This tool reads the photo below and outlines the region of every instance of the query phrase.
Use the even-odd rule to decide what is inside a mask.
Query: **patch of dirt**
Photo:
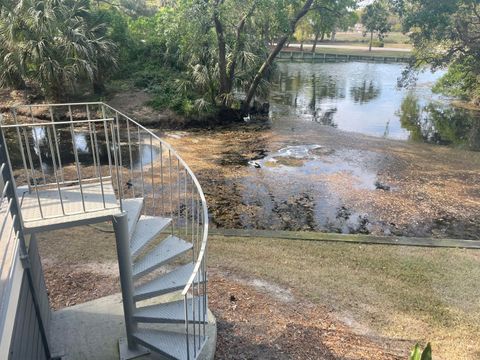
[[[406,354],[392,353],[386,347],[371,340],[365,336],[356,334],[330,314],[327,309],[302,300],[280,298],[270,292],[271,284],[267,287],[251,285],[244,282],[234,281],[216,272],[210,271],[209,298],[210,307],[216,316],[218,325],[216,359],[403,359]]]
[[[245,279],[216,270],[210,271],[209,292],[209,306],[217,318],[218,325],[216,359],[382,359],[402,359],[402,354],[390,352],[385,345],[362,334],[357,334],[339,320],[325,308],[296,298],[290,290],[259,279]],[[55,310],[74,305],[119,292],[119,281],[111,266],[74,266],[51,261],[44,261],[45,278],[51,306]]]
[[[99,298],[119,292],[120,290],[118,277],[104,273],[100,273],[97,271],[82,269],[77,266],[59,265],[44,266],[44,272],[46,285],[51,307],[56,310],[65,307],[71,306]]]
[[[132,90],[128,92],[121,92],[117,93],[108,101],[109,105],[117,109],[143,124],[144,125],[152,125],[156,127],[169,128],[183,128],[187,123],[186,119],[169,110],[159,111],[152,108],[147,105],[148,101],[151,100],[151,96],[143,90]]]
[[[16,90],[4,89],[0,89],[0,97],[1,101],[0,106],[0,113],[7,113],[10,111],[10,107],[17,104],[25,103],[30,97],[23,92]]]

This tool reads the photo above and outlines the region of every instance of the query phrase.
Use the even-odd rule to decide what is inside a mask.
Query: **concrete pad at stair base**
[[[116,294],[52,312],[51,331],[51,340],[52,354],[66,360],[119,360],[119,339],[126,338],[121,294]],[[209,321],[206,327],[207,341],[198,359],[207,360],[213,360],[215,351],[217,326],[215,318],[209,310],[208,317]],[[142,306],[178,299],[178,294],[161,297],[158,301],[142,301]],[[170,324],[157,327],[165,330],[183,332],[184,324]],[[140,357],[138,359],[152,360],[163,359],[161,355],[152,354]]]

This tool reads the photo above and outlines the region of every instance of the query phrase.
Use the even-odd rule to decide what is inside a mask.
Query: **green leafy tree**
[[[179,0],[175,5],[176,23],[180,24],[177,44],[179,59],[184,65],[189,76],[179,82],[180,89],[206,95],[195,102],[200,107],[217,107],[227,108],[235,105],[234,89],[244,89],[246,94],[244,109],[247,113],[254,96],[262,93],[266,88],[266,79],[271,71],[274,60],[287,41],[294,33],[298,24],[311,8],[315,0],[299,0],[291,1],[285,6],[284,0]],[[164,31],[158,26],[158,33]]]
[[[295,0],[287,2],[283,0],[180,0],[173,2],[168,2],[153,16],[140,17],[129,22],[130,31],[134,43],[132,56],[138,64],[142,59],[149,58],[149,64],[158,68],[167,66],[177,72],[176,91],[184,97],[182,108],[201,111],[218,109],[222,110],[239,109],[246,113],[250,111],[254,97],[265,94],[268,89],[268,80],[274,68],[273,64],[276,57],[309,12],[317,11],[328,12],[334,16],[336,9],[332,8],[333,0]],[[234,96],[238,89],[246,94],[243,102]],[[158,78],[158,88],[167,89],[166,80]],[[305,27],[309,27],[311,23],[305,20]],[[143,55],[138,58],[134,53]]]
[[[323,9],[315,9],[309,14],[309,18],[312,24],[312,29],[314,33],[314,42],[312,48],[312,52],[315,52],[318,41],[323,41],[325,37],[335,34],[337,28],[345,30],[354,25],[358,20],[355,10],[357,4],[355,0],[332,0],[325,2],[325,6],[328,6],[330,11],[326,11]]]
[[[371,51],[373,40],[374,33],[376,33],[380,41],[382,41],[391,28],[389,21],[389,13],[388,4],[383,0],[378,0],[366,6],[361,18],[362,23],[365,28],[363,36],[370,34],[369,51]]]
[[[476,104],[480,104],[480,2],[470,0],[457,0],[434,2],[418,0],[395,0],[395,7],[401,18],[404,33],[408,33],[415,49],[412,68],[417,68],[427,64],[431,65],[433,69],[449,67],[449,71],[437,89],[453,93],[459,93],[464,97]]]
[[[264,78],[266,74],[270,71],[274,61],[288,40],[294,33],[297,25],[302,18],[313,8],[323,9],[326,11],[331,11],[321,3],[314,3],[314,0],[306,0],[301,2],[293,1],[292,0],[291,5],[295,10],[291,11],[295,14],[287,19],[288,26],[284,28],[274,47],[270,50],[249,85],[244,102],[243,111],[247,112],[260,84]],[[279,5],[273,8],[280,8]]]
[[[303,51],[304,42],[309,40],[311,38],[312,34],[312,25],[308,18],[304,17],[299,23],[296,28],[294,35],[295,39],[300,42],[300,50]]]
[[[94,21],[88,1],[74,0],[47,0],[43,1],[25,0],[4,2],[0,14],[0,56],[3,60],[0,64],[0,85],[24,89],[28,86],[38,86],[49,98],[60,99],[72,92],[85,81],[97,90],[102,90],[106,72],[116,65],[115,45],[106,38],[107,30],[105,24]]]

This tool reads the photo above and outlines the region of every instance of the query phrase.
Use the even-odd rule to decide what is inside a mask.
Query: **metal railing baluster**
[[[195,322],[196,318],[195,299],[195,282],[193,282],[192,287],[192,305],[193,331],[193,340],[194,360],[196,357],[197,348],[196,343],[196,326]]]
[[[154,160],[153,153],[153,138],[151,133],[149,137],[150,141],[150,158],[151,176],[152,196],[152,215],[155,216],[156,205],[155,200],[155,192],[154,173],[154,165],[153,158]]]
[[[90,144],[93,162],[94,170],[95,175],[98,177],[98,173],[97,162],[95,154],[95,150],[94,146],[95,146],[93,138],[91,119],[90,109],[88,103],[86,106],[86,111],[88,123],[88,127],[90,140]]]
[[[28,159],[30,164],[32,177],[33,184],[36,195],[39,208],[40,215],[42,219],[44,218],[43,211],[39,194],[35,171],[29,145],[28,136],[25,128],[22,128],[26,146]]]
[[[46,135],[48,139],[50,149],[52,156],[52,163],[54,170],[55,180],[56,184],[62,211],[63,215],[65,215],[65,211],[62,194],[60,185],[58,179],[57,169],[54,151],[50,132],[50,128],[46,127]]]
[[[199,236],[199,232],[200,218],[199,220],[200,214],[200,210],[198,202],[198,199],[196,199],[196,213],[197,211],[196,217],[196,221],[195,232],[196,230],[195,239],[195,243],[194,247],[197,249],[197,253],[199,252],[198,247]]]
[[[188,219],[188,205],[187,201],[188,183],[188,179],[187,177],[188,173],[186,169],[184,169],[185,174],[184,175],[184,190],[185,210],[185,237],[187,240],[188,236],[188,226],[189,228]]]
[[[187,356],[187,360],[191,359],[190,358],[189,339],[189,326],[188,307],[188,294],[185,294],[184,297],[184,305],[185,325],[186,344]]]
[[[197,297],[196,301],[198,305],[198,310],[199,318],[198,320],[200,320],[200,295],[199,291],[200,285],[200,274],[198,271],[196,275],[197,285]],[[197,232],[197,245],[199,240],[198,233],[200,221],[200,207],[198,204],[197,209],[197,221],[198,225]],[[200,321],[198,321],[198,333],[200,337],[200,325],[201,327]],[[200,340],[199,342],[198,349],[200,349],[201,343],[200,345]],[[197,247],[197,249],[197,254],[199,251]],[[194,282],[195,284],[195,279]]]
[[[64,176],[64,172],[60,154],[59,146],[59,142],[57,138],[56,128],[55,123],[52,106],[49,106],[49,110],[51,119],[53,135],[54,135],[54,140],[56,148],[58,161],[58,165],[60,170],[62,182],[65,182]]]
[[[121,210],[123,210],[122,203],[124,196],[124,190],[123,185],[124,187],[123,176],[123,165],[121,147],[121,140],[119,127],[120,127],[119,119],[119,115],[118,112],[115,112],[116,130],[116,140],[118,152],[118,154],[117,175],[119,171],[120,178],[119,179],[121,186],[119,190],[120,196],[120,200]]]
[[[181,206],[180,191],[181,193],[180,186],[180,162],[178,158],[177,159],[177,185],[176,183],[178,199],[177,214],[177,220],[179,229],[179,233],[180,233],[181,219]]]
[[[130,165],[130,185],[132,189],[132,197],[135,198],[135,187],[134,183],[135,183],[133,167],[133,156],[132,151],[131,140],[130,127],[128,119],[126,119],[127,134],[128,140],[129,157]]]
[[[206,338],[206,322],[207,302],[207,291],[206,270],[206,261],[205,257],[206,255],[205,254],[202,260],[202,264],[201,269],[202,267],[203,287],[203,324],[204,342]]]
[[[106,209],[106,205],[104,189],[102,172],[101,163],[99,152],[98,141],[97,137],[96,124],[92,123],[94,139],[95,143],[96,154],[98,167],[99,172],[98,173],[100,180],[101,193],[102,195],[103,208]]]
[[[162,216],[165,216],[165,207],[164,188],[164,176],[163,153],[163,147],[161,141],[159,141],[159,145],[160,153],[159,152],[160,160],[160,172],[161,192],[161,196]]]
[[[40,145],[37,132],[37,128],[36,128],[32,126],[32,133],[34,141],[35,148],[37,152],[37,156],[39,160],[41,173],[42,173],[43,183],[46,184],[46,178],[43,166],[43,162]],[[36,123],[35,122],[33,115],[32,107],[30,105],[30,114],[32,121],[32,123]]]
[[[105,121],[103,122],[104,126],[104,130],[105,140],[106,144],[108,161],[109,167],[109,172],[111,181],[113,181],[112,171],[112,167],[111,152],[109,136],[108,137],[107,122]],[[105,119],[105,117],[102,118]]]
[[[117,141],[115,133],[116,133],[115,128],[113,123],[110,123],[110,127],[112,136],[112,141],[113,151],[114,163],[116,175],[117,188],[120,206],[120,210],[123,211],[122,189],[120,188],[124,185],[120,182],[119,166],[118,161],[118,153],[117,155],[118,148]]]
[[[195,209],[194,190],[195,190],[193,186],[192,185],[191,199],[192,219],[192,229],[191,233],[192,249],[193,260],[194,262],[196,257],[195,238]]]
[[[70,124],[70,128],[72,140],[72,143],[74,155],[76,165],[78,182],[79,182],[79,188],[81,196],[82,207],[84,212],[86,211],[85,199],[83,190],[82,177],[80,166],[79,158],[78,155],[78,151],[75,136],[73,121],[73,116],[71,107],[69,104]]]
[[[176,226],[176,223],[174,226],[174,221],[173,216],[174,212],[173,211],[173,188],[172,169],[172,162],[171,151],[169,148],[168,152],[169,164],[169,174],[170,202],[170,215],[172,219],[172,235],[175,230]]]
[[[22,138],[20,133],[20,129],[16,126],[16,131],[19,143],[20,153],[21,153],[22,161],[25,173],[27,185],[29,190],[30,193],[31,191],[30,178],[26,159],[23,147],[23,143]],[[15,124],[18,125],[16,113],[16,109],[12,109],[12,114]]]
[[[137,133],[138,139],[137,138],[138,144],[138,149],[140,165],[141,178],[142,190],[142,197],[144,200],[144,204],[146,200],[145,197],[145,186],[143,168],[143,161],[141,147],[141,136],[140,129],[138,126],[137,130],[138,134]],[[145,212],[146,210],[146,206],[144,206]]]
[[[201,310],[200,303],[201,305],[200,296],[200,289],[201,284],[200,273],[197,273],[197,296],[195,300],[197,303],[197,307],[198,311],[197,316],[198,316],[197,320],[198,332],[199,337],[198,344],[198,350],[200,350],[202,342],[201,341]]]

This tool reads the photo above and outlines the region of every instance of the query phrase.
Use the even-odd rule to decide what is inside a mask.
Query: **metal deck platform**
[[[19,197],[21,205],[21,209],[26,231],[40,231],[71,226],[75,224],[81,225],[87,223],[106,221],[110,219],[112,215],[120,214],[120,207],[111,183],[104,182],[102,183],[97,183],[83,184],[81,191],[79,185],[48,188],[37,192],[33,191],[29,193],[27,189],[18,189],[20,193]],[[58,201],[61,193],[62,202]]]

